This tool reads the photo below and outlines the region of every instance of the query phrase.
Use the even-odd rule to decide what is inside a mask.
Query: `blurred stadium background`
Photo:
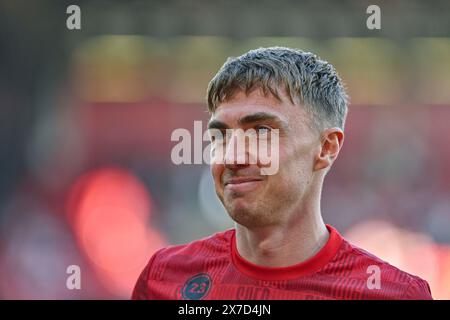
[[[230,1],[29,1],[0,1],[0,299],[129,299],[135,280],[153,252],[164,245],[187,242],[230,227],[232,223],[216,199],[207,165],[174,165],[171,161],[171,132],[178,127],[193,130],[193,120],[208,120],[204,99],[207,84],[226,58],[260,46],[283,45],[314,52],[334,64],[346,83],[351,97],[345,145],[340,157],[325,182],[322,210],[326,222],[335,226],[352,241],[403,269],[421,276],[430,283],[434,298],[450,300],[450,26],[448,1],[375,1],[382,8],[382,30],[366,29],[366,8],[372,1],[249,1],[245,3]],[[66,7],[75,2],[81,7],[82,30],[72,31],[66,29]],[[82,273],[81,290],[67,290],[66,285],[66,267],[79,264]]]

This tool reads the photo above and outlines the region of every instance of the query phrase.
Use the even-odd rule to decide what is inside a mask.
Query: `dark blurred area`
[[[450,126],[450,1],[376,1],[381,9],[381,30],[369,30],[366,25],[368,1],[181,1],[11,1],[0,1],[0,299],[125,299],[130,297],[135,280],[154,251],[168,244],[184,243],[234,226],[217,200],[207,165],[175,165],[171,159],[171,133],[179,127],[193,131],[194,121],[208,121],[205,98],[207,84],[228,56],[235,56],[261,46],[287,46],[313,52],[334,65],[346,84],[351,98],[344,148],[325,183],[322,199],[322,210],[325,222],[333,225],[355,243],[409,272],[419,275],[430,283],[434,299],[450,299]],[[68,30],[66,7],[76,3],[81,9],[81,30]],[[67,290],[68,265],[80,265],[82,290]]]

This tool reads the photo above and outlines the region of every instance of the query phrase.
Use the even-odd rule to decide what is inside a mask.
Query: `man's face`
[[[289,223],[294,215],[303,198],[311,188],[315,156],[320,152],[320,141],[318,133],[310,127],[310,120],[303,106],[293,105],[285,95],[281,95],[281,101],[270,95],[265,96],[260,90],[254,90],[248,96],[241,92],[236,93],[229,101],[220,104],[212,116],[210,122],[210,128],[219,129],[225,133],[225,129],[241,129],[245,131],[253,128],[258,133],[262,132],[270,135],[271,130],[278,129],[279,135],[279,143],[278,154],[270,154],[271,158],[277,157],[280,167],[274,175],[261,175],[261,169],[265,166],[259,161],[248,161],[256,155],[249,153],[249,149],[241,150],[228,147],[231,140],[238,136],[233,135],[228,138],[224,150],[224,159],[220,161],[212,161],[211,168],[217,195],[234,221],[249,228],[283,224]],[[245,159],[244,163],[233,161],[239,158]]]

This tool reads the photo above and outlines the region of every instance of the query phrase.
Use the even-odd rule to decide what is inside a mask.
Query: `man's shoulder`
[[[388,262],[365,250],[355,245],[344,239],[342,249],[338,258],[341,261],[346,261],[346,263],[351,270],[355,270],[369,279],[370,277],[374,278],[379,274],[381,287],[389,288],[393,292],[403,292],[400,297],[406,299],[424,299],[431,298],[431,293],[429,285],[425,280],[415,275],[411,274],[392,265]]]
[[[418,280],[425,281],[419,277],[402,270],[392,265],[388,262],[373,254],[353,244],[346,240],[344,241],[346,248],[346,253],[353,256],[354,261],[363,265],[374,266],[378,266],[381,270],[385,272],[385,277],[388,277],[392,280],[402,282],[407,282],[407,283]]]
[[[152,256],[139,277],[132,295],[133,299],[147,299],[156,297],[166,299],[168,296],[166,290],[169,290],[173,284],[177,284],[185,277],[207,272],[207,266],[216,265],[219,259],[226,264],[229,259],[230,247],[234,229],[229,229],[188,243],[177,245],[171,245],[158,250]],[[154,284],[149,286],[150,279]]]
[[[154,254],[158,256],[159,261],[166,259],[171,259],[177,257],[183,257],[195,255],[196,257],[213,255],[217,257],[223,254],[227,254],[230,252],[231,238],[234,232],[234,229],[228,229],[228,230],[217,232],[209,236],[192,241],[187,243],[167,246],[159,250]]]

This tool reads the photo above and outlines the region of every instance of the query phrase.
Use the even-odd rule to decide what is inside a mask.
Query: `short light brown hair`
[[[321,59],[312,53],[284,47],[271,47],[252,50],[238,57],[230,57],[210,82],[207,91],[208,110],[213,113],[220,104],[232,98],[236,92],[243,91],[248,94],[255,89],[261,89],[266,94],[270,94],[280,99],[278,90],[283,89],[293,104],[303,104],[312,117],[314,126],[320,130],[330,127],[340,127],[343,131],[347,112],[347,96],[342,81],[331,64]]]

